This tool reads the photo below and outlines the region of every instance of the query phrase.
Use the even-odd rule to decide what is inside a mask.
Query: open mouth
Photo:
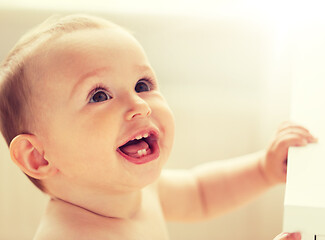
[[[158,139],[158,134],[154,132],[144,132],[146,133],[139,134],[135,137],[130,140],[123,145],[119,147],[118,147],[117,151],[127,160],[133,163],[137,164],[141,164],[146,163],[155,159],[159,157],[159,149],[157,141]]]

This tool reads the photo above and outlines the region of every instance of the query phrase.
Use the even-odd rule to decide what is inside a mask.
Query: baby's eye
[[[91,103],[93,103],[105,101],[111,98],[109,94],[102,90],[98,90],[93,93],[89,101]]]
[[[135,87],[135,90],[138,94],[140,92],[144,92],[152,90],[152,85],[148,80],[142,79],[138,81]]]

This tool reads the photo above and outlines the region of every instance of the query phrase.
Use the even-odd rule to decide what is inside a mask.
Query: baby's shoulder
[[[41,222],[41,224],[38,229],[35,236],[34,236],[33,240],[53,240],[58,239],[63,240],[74,239],[78,239],[82,240],[83,239],[88,239],[82,237],[86,237],[78,233],[77,229],[70,229],[66,226],[62,226],[54,225],[49,226]]]
[[[34,238],[33,240],[53,240],[58,239],[62,240],[75,239],[87,239],[87,235],[86,237],[83,232],[84,227],[79,224],[80,221],[77,219],[70,221],[69,222],[68,218],[64,218],[49,216],[45,214],[41,220],[38,228]]]
[[[110,224],[106,223],[103,227],[103,223],[97,220],[96,217],[91,217],[90,218],[91,214],[84,214],[85,211],[82,210],[78,211],[78,209],[72,205],[67,204],[63,204],[59,202],[52,201],[49,204],[46,211],[41,220],[37,231],[33,240],[58,240],[56,239],[64,240],[79,239],[77,240],[102,239],[109,239],[110,228]]]
[[[97,240],[106,239],[104,240],[116,239],[115,231],[112,225],[106,223],[105,225],[92,222],[90,219],[82,218],[78,218],[78,216],[68,216],[60,217],[47,216],[45,215],[41,221],[37,231],[33,240],[56,240],[58,239],[63,240],[67,240],[76,239],[80,240],[99,239]]]

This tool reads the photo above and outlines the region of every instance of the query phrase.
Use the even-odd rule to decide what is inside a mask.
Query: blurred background
[[[323,23],[322,8],[317,2],[307,1],[271,1],[191,0],[159,0],[154,1],[146,0],[91,0],[58,0],[54,1],[38,0],[18,0],[4,1],[0,0],[0,59],[2,60],[22,34],[32,27],[54,14],[89,13],[107,18],[131,30],[143,46],[159,78],[161,88],[174,113],[176,121],[176,140],[171,157],[166,167],[171,168],[189,168],[207,161],[224,159],[250,153],[266,147],[281,122],[290,119],[290,112],[292,81],[292,52],[299,49],[298,38],[304,35],[301,29],[310,27],[312,22]],[[171,240],[260,239],[273,239],[282,229],[282,221],[284,186],[277,186],[244,207],[212,220],[198,223],[168,223]],[[0,240],[31,240],[46,205],[47,197],[34,187],[10,160],[7,147],[1,137],[0,144]]]

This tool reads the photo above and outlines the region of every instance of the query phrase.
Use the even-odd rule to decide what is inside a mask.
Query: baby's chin
[[[131,187],[140,189],[145,187],[156,182],[159,178],[165,161],[160,157],[159,158],[153,161],[151,161],[145,164],[136,165],[136,164],[125,162],[124,166],[127,172],[127,178],[125,182],[125,184],[129,185]]]

